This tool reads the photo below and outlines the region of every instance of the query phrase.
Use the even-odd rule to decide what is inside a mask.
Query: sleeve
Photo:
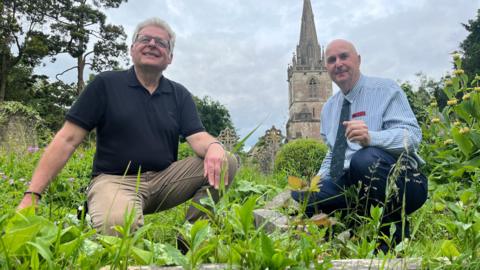
[[[327,135],[327,129],[329,129],[331,119],[330,115],[332,114],[331,111],[331,100],[329,100],[324,106],[322,109],[321,116],[321,123],[320,134],[323,141],[327,146],[328,150],[323,160],[320,168],[317,174],[322,178],[320,179],[329,178],[330,176],[330,170],[329,170],[332,158],[332,153],[331,148],[328,142]]]
[[[320,168],[318,173],[316,174],[318,175],[322,178],[320,179],[328,178],[330,177],[330,173],[329,170],[331,162],[332,156],[332,152],[329,150],[328,150],[323,160]]]
[[[103,79],[98,75],[92,82],[88,84],[68,112],[66,116],[66,120],[71,122],[89,131],[96,127],[103,117],[105,112],[106,104],[105,85]]]
[[[185,138],[193,134],[200,132],[205,131],[205,129],[201,121],[191,94],[185,89],[184,95],[182,101],[181,112],[180,110],[181,118],[180,133]]]
[[[376,131],[369,131],[371,139],[370,145],[382,148],[391,153],[397,155],[405,151],[411,152],[415,152],[419,145],[422,138],[421,130],[414,114],[403,91],[396,83],[392,82],[391,86],[393,89],[392,93],[387,100],[387,103],[382,118],[382,130]]]

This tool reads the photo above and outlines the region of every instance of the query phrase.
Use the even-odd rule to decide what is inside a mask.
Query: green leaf
[[[204,220],[197,220],[193,225],[190,232],[191,236],[191,248],[192,250],[196,250],[206,239],[208,235],[208,231],[209,227],[208,220],[202,219]]]
[[[462,134],[460,133],[458,128],[456,127],[452,127],[451,132],[453,138],[456,143],[464,155],[468,158],[472,152],[473,148],[473,144],[472,143],[469,139],[467,134]]]
[[[153,253],[149,251],[146,251],[137,247],[133,246],[131,250],[134,258],[140,264],[151,264],[153,259]]]
[[[243,232],[246,237],[253,226],[254,217],[253,213],[254,207],[255,207],[257,198],[255,196],[251,196],[240,208],[234,209],[236,210],[237,218],[240,220],[242,227]]]
[[[266,235],[262,232],[260,236],[261,240],[261,245],[262,249],[261,251],[264,258],[269,260],[275,253],[274,246],[272,240]]]
[[[50,264],[52,263],[52,254],[48,246],[45,245],[45,243],[27,242],[28,245],[33,246],[44,259]],[[38,242],[38,239],[37,240]]]
[[[444,240],[441,245],[440,250],[441,251],[441,255],[444,256],[451,258],[456,257],[460,255],[460,253],[457,248],[457,247],[453,241],[449,240]]]
[[[460,199],[464,205],[466,205],[473,199],[474,199],[476,194],[472,191],[470,190],[466,190],[462,192],[460,196]]]

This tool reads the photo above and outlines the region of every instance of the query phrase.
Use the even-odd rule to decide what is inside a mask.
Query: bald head
[[[326,68],[332,80],[337,84],[344,94],[346,94],[354,87],[360,76],[360,65],[361,59],[352,43],[346,40],[341,39],[337,39],[330,42],[327,47],[325,52],[326,64]]]

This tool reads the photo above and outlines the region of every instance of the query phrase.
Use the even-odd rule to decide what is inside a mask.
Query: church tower
[[[332,95],[332,82],[325,68],[324,52],[318,42],[312,9],[310,0],[304,0],[303,10],[299,43],[293,56],[292,62],[288,67],[288,71],[289,119],[286,127],[287,135],[287,141],[299,138],[315,138],[320,139],[320,114],[324,104],[328,98]]]

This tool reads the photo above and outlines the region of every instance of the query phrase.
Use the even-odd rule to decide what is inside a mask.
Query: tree
[[[444,80],[436,81],[428,77],[422,73],[417,73],[418,86],[415,90],[413,85],[409,82],[405,82],[401,84],[401,88],[403,89],[407,96],[410,105],[416,117],[418,122],[425,122],[428,118],[428,113],[426,110],[427,106],[433,101],[432,98],[433,97],[441,109],[445,106],[448,99],[443,91],[441,83]]]
[[[194,96],[194,100],[196,104],[198,112],[203,124],[208,132],[213,136],[218,136],[222,130],[228,127],[229,128],[233,129],[233,125],[230,116],[229,112],[226,107],[217,101],[212,100],[210,97],[206,96],[201,99]]]
[[[48,55],[54,55],[56,51],[50,40],[51,36],[40,31],[42,25],[46,23],[46,19],[45,14],[49,11],[50,4],[49,0],[40,1],[20,0],[5,0],[0,3],[0,8],[2,12],[0,19],[0,102],[4,100],[7,92],[9,78],[15,71],[16,65],[22,65],[26,68],[31,68],[39,64],[44,57]]]
[[[61,73],[56,75],[57,77],[73,69],[77,69],[77,95],[81,92],[85,85],[84,78],[84,71],[87,64],[94,71],[99,72],[108,68],[113,69],[118,68],[120,63],[119,59],[123,58],[127,62],[127,54],[126,35],[122,26],[106,24],[106,16],[99,8],[116,8],[122,3],[128,0],[99,0],[93,1],[93,6],[89,4],[87,0],[65,0],[63,1],[55,1],[55,11],[50,18],[54,20],[51,26],[52,33],[57,34],[57,38],[56,43],[61,53],[67,53],[76,60],[76,65],[67,69]],[[89,46],[91,41],[93,41],[93,45]]]
[[[471,78],[477,74],[480,74],[480,8],[477,12],[477,16],[476,20],[469,20],[467,24],[462,24],[465,28],[470,33],[466,38],[460,45],[464,53],[462,61],[463,65],[462,66],[466,73]]]

